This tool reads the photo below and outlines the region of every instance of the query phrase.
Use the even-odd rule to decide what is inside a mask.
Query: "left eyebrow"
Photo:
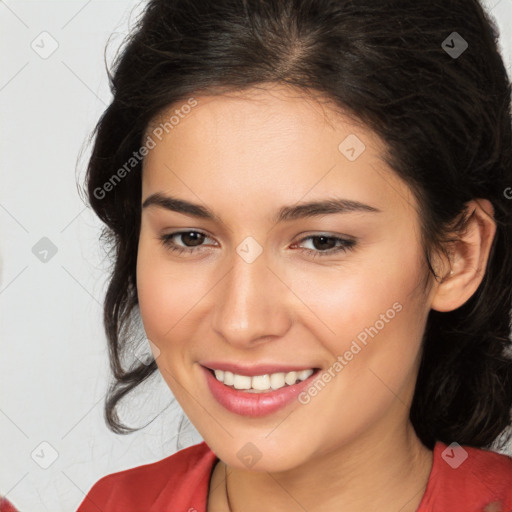
[[[355,212],[368,212],[379,213],[382,211],[372,206],[357,201],[345,199],[327,199],[329,200],[316,201],[289,206],[281,208],[274,220],[275,223],[310,217],[332,214],[350,213]]]

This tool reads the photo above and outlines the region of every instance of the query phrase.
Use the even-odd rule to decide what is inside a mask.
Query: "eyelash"
[[[329,249],[325,251],[301,248],[300,250],[306,253],[314,258],[328,256],[342,252],[347,252],[353,249],[356,244],[356,240],[351,238],[343,238],[335,236],[320,235],[311,235],[303,238],[296,243],[302,243],[307,240],[318,238],[326,238],[329,240],[334,240],[342,244],[335,248]],[[166,249],[177,254],[190,253],[196,252],[196,248],[199,248],[203,246],[189,247],[184,247],[176,245],[172,240],[175,236],[192,233],[198,233],[208,238],[206,234],[200,231],[192,230],[185,230],[159,236],[159,238]]]

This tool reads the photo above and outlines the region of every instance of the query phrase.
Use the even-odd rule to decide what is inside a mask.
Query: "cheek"
[[[142,233],[141,234],[138,251],[137,264],[137,287],[140,310],[147,336],[159,346],[160,350],[164,350],[163,341],[171,333],[173,328],[182,313],[182,309],[186,300],[186,295],[183,291],[185,284],[183,280],[172,271],[173,267],[166,265],[162,253],[162,249],[158,247]],[[175,299],[179,295],[184,299],[180,302]]]
[[[323,344],[333,359],[343,355],[354,372],[375,363],[385,368],[385,373],[391,377],[398,367],[398,357],[407,358],[411,366],[419,348],[428,311],[425,299],[419,286],[422,275],[421,257],[417,246],[409,242],[409,249],[400,249],[408,245],[391,244],[365,256],[364,261],[351,260],[346,266],[341,265],[337,268],[320,268],[302,279],[294,279],[294,291],[314,314],[306,313],[302,318],[307,327]]]
[[[368,264],[339,273],[337,279],[334,275],[320,274],[298,293],[303,293],[309,308],[319,316],[306,315],[302,317],[307,328],[329,354],[328,368],[325,372],[325,393],[320,386],[311,386],[302,397],[305,403],[310,402],[310,415],[328,426],[349,422],[353,431],[362,431],[397,404],[399,410],[412,399],[423,332],[428,310],[418,287],[421,269],[417,253],[401,254],[400,259],[396,251],[391,251],[378,265]]]
[[[212,286],[205,275],[193,265],[174,263],[167,258],[164,250],[142,233],[138,249],[137,266],[137,287],[140,311],[147,337],[158,346],[162,354],[178,348],[180,343],[184,343],[190,339],[191,330],[197,328],[197,315],[200,314],[202,302]]]

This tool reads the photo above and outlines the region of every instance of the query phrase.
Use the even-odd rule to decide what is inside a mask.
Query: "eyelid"
[[[335,233],[323,231],[315,231],[311,232],[305,232],[308,233],[297,240],[300,242],[310,238],[322,237],[339,239],[347,241],[356,241],[357,239],[356,237],[339,233]],[[298,236],[302,236],[302,233],[299,235]]]
[[[172,251],[173,250],[181,252],[189,252],[189,253],[202,251],[201,250],[206,246],[202,245],[189,247],[181,245],[176,244],[172,242],[172,238],[177,237],[183,234],[193,233],[197,233],[203,235],[207,239],[214,239],[205,232],[199,229],[184,229],[175,231],[168,233],[164,233],[156,238],[161,241],[165,248]]]
[[[320,238],[333,239],[341,244],[323,251],[319,250],[303,248],[298,247],[300,251],[314,257],[326,257],[349,252],[357,245],[357,237],[321,232],[305,235],[296,242],[292,243],[292,247],[296,246],[309,239]],[[202,252],[206,246],[202,245],[189,247],[180,245],[170,241],[176,236],[189,233],[197,233],[202,235],[206,238],[214,239],[200,229],[183,229],[181,230],[172,232],[167,234],[163,234],[158,237],[164,247],[171,252],[181,254],[186,253],[190,254]]]
[[[357,240],[355,237],[351,236],[321,232],[307,235],[303,237],[293,244],[291,246],[295,246],[307,240],[322,237],[335,240],[336,242],[340,242],[340,245],[323,251],[304,248],[299,249],[302,251],[312,255],[314,257],[325,257],[337,255],[340,253],[345,253],[353,249],[357,245]]]

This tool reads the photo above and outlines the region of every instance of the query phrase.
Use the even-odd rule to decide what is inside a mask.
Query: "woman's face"
[[[289,469],[335,449],[401,436],[410,428],[408,418],[420,357],[420,346],[432,295],[422,288],[425,271],[416,202],[409,188],[382,161],[384,146],[372,132],[312,100],[281,86],[226,96],[199,96],[193,109],[174,104],[155,126],[177,114],[172,125],[146,132],[156,144],[144,159],[142,204],[156,194],[196,205],[178,212],[177,202],[148,201],[142,212],[137,268],[137,284],[142,318],[148,339],[156,346],[158,369],[188,416],[213,451],[230,466],[260,470],[277,471]],[[264,401],[257,394],[220,384],[206,368],[225,369],[238,364],[234,385],[283,386],[282,375],[252,379],[246,376],[283,373],[303,369],[320,369],[301,384],[268,391]],[[304,209],[302,204],[333,202]]]

